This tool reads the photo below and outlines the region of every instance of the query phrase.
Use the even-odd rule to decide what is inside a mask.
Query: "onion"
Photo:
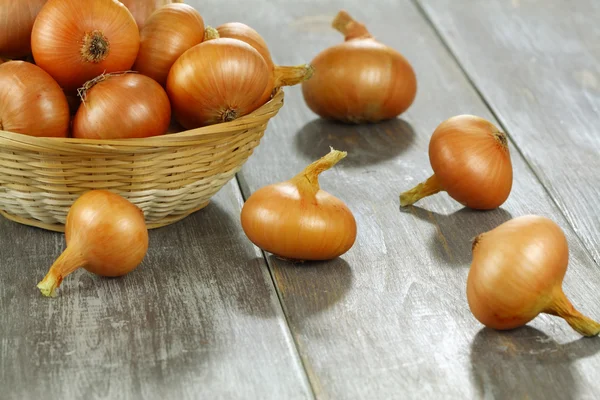
[[[135,61],[139,47],[139,32],[132,15],[122,4],[114,0],[49,0],[39,13],[33,26],[31,46],[36,64],[45,70],[65,89],[69,91],[79,88],[86,82],[104,73],[129,70]]]
[[[204,37],[204,23],[200,14],[192,6],[178,3],[165,5],[152,14],[141,31],[141,43],[139,52],[133,69],[156,80],[161,85],[165,85],[170,68],[179,57],[188,49],[202,42]]]
[[[122,3],[130,10],[135,19],[136,23],[140,30],[144,27],[147,21],[146,21],[152,14],[155,10],[159,9],[165,5],[176,3],[183,3],[183,0],[118,0]]]
[[[309,79],[313,76],[314,70],[313,66],[309,64],[304,64],[296,66],[279,66],[274,64],[270,52],[266,43],[257,31],[245,24],[238,22],[228,22],[216,28],[219,37],[236,39],[246,42],[258,51],[264,59],[271,72],[271,78],[268,86],[263,94],[261,102],[263,104],[271,98],[275,90],[283,86],[293,86],[301,83]]]
[[[138,267],[145,257],[148,247],[148,232],[142,211],[123,197],[105,190],[92,190],[79,197],[72,205],[67,215],[65,229],[66,249],[54,263],[44,278],[37,286],[44,296],[54,296],[63,279],[71,273],[82,267],[94,274],[107,277],[116,277],[125,275]]]
[[[46,0],[0,0],[0,55],[9,58],[19,58],[27,56],[31,53],[31,34],[33,25],[36,17]]]
[[[402,55],[393,49],[376,41],[363,25],[355,21],[344,11],[340,11],[332,23],[333,27],[345,35],[345,42],[329,48],[318,54],[311,63],[315,69],[314,77],[303,83],[302,88],[305,101],[310,109],[323,118],[336,120],[347,123],[371,123],[396,117],[408,109],[415,99],[417,88],[416,76],[412,67]]]
[[[474,316],[485,326],[499,330],[506,330],[523,326],[542,312],[564,318],[574,330],[587,337],[600,334],[600,324],[584,316],[574,308],[563,292],[562,283],[567,270],[569,255],[568,244],[564,234],[560,227],[550,219],[541,216],[529,215],[512,219],[477,237],[473,245],[473,258],[467,281],[467,296],[470,309]]]
[[[451,118],[441,123],[434,132],[430,140],[429,149],[429,158],[434,174],[426,181],[400,195],[400,202],[402,206],[410,205],[423,198],[445,190],[453,199],[470,208],[483,210],[497,208],[506,201],[512,189],[513,175],[507,137],[490,122],[482,118],[469,115],[459,115]]]
[[[154,80],[146,76],[133,73],[114,73],[101,76],[85,84],[84,89],[80,91],[83,104],[78,110],[73,121],[73,136],[77,138],[92,139],[107,139],[140,138],[161,135],[167,132],[171,117],[171,110],[168,96],[162,87]]]
[[[238,40],[226,38],[219,38],[205,41],[191,48],[181,55],[173,65],[169,73],[166,86],[176,119],[186,130],[222,122],[232,121],[257,109],[262,105],[261,98],[269,82],[270,74],[266,63],[259,52],[246,43]]]
[[[346,152],[337,151],[332,149],[330,153],[307,167],[300,173],[290,180],[261,188],[250,196],[242,208],[241,221],[244,232],[255,245],[282,258],[294,260],[329,260],[344,254],[352,247],[355,241],[357,230],[355,218],[349,208],[338,198],[320,189],[318,180],[319,174],[332,167],[346,156]]]
[[[0,65],[0,130],[4,130],[34,136],[57,137],[68,137],[70,118],[67,100],[62,90],[49,74],[36,65],[22,61],[9,61]]]

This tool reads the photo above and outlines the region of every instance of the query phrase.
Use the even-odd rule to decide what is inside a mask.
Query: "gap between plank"
[[[585,252],[596,265],[600,267],[600,260],[596,260],[594,256],[558,202],[543,182],[530,162],[512,136],[494,108],[491,103],[477,85],[448,42],[442,33],[437,27],[433,20],[422,5],[420,0],[412,0],[411,2],[429,25],[447,52],[454,61],[470,85],[475,91],[477,95],[507,136],[535,178],[540,184],[546,194],[557,208],[559,212],[563,217],[568,225],[575,234]]]
[[[285,320],[287,331],[293,343],[296,357],[300,362],[304,376],[305,382],[310,389],[310,394],[312,399],[315,400],[316,396],[315,389],[308,373],[308,370],[304,360],[299,351],[299,345],[291,329],[290,323],[283,298],[276,281],[271,263],[270,263],[266,254],[261,248],[260,250],[263,257],[279,302],[279,305],[282,313]],[[241,175],[241,172],[237,172],[235,176],[236,183],[242,197],[243,203],[247,200],[250,189]]]

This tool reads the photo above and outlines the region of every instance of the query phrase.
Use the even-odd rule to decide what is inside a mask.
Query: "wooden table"
[[[501,333],[483,328],[469,312],[465,292],[472,237],[513,217],[533,213],[550,217],[566,231],[570,247],[570,264],[564,290],[583,313],[600,320],[600,52],[600,4],[595,0],[431,0],[329,1],[189,0],[212,26],[235,19],[252,25],[267,39],[277,64],[309,62],[319,51],[343,40],[328,24],[341,7],[368,25],[374,35],[406,56],[417,70],[419,90],[415,104],[399,119],[371,126],[343,126],[321,121],[305,106],[299,87],[286,89],[285,106],[270,124],[262,142],[239,175],[218,194],[210,206],[179,223],[152,232],[149,254],[141,267],[123,279],[101,279],[81,270],[65,280],[56,299],[42,298],[35,285],[64,247],[64,237],[0,219],[0,398],[5,399],[385,399],[597,399],[600,395],[600,338],[581,338],[562,320],[544,314],[522,329]],[[293,265],[264,254],[249,242],[240,227],[239,214],[244,198],[266,184],[285,180],[328,151],[330,145],[350,152],[346,160],[320,177],[323,188],[345,200],[355,214],[360,232],[353,249],[336,261]],[[430,175],[427,151],[429,136],[442,120],[465,112],[493,120],[510,135],[515,178],[511,197],[499,210],[473,213],[443,194],[432,196],[406,211],[399,211],[398,194]]]

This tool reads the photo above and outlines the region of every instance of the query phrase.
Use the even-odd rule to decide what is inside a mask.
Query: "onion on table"
[[[120,139],[141,138],[161,135],[167,132],[171,119],[171,106],[166,92],[156,81],[146,76],[135,73],[115,73],[102,75],[87,83],[80,92],[82,102],[73,120],[73,133],[74,138],[95,139]]]
[[[331,25],[345,36],[345,42],[326,49],[317,55],[311,62],[315,69],[314,78],[303,83],[302,90],[305,101],[309,108],[321,117],[348,123],[373,123],[396,117],[404,112],[412,105],[417,93],[417,81],[415,73],[409,62],[396,50],[379,42],[372,36],[364,25],[356,21],[346,11],[340,11]]]
[[[568,243],[562,229],[553,221],[545,217],[534,215],[527,215],[510,220],[489,231],[478,236],[473,242],[473,257],[467,281],[467,296],[470,309],[476,319],[489,328],[500,330],[512,329],[525,325],[542,312],[562,318],[576,331],[585,336],[594,336],[600,334],[600,323],[594,321],[578,312],[563,292],[562,284],[568,267],[569,255]]]
[[[164,6],[156,10],[147,20],[140,32],[141,39],[139,52],[133,70],[152,78],[164,86],[170,69],[177,59],[187,50],[203,41],[205,28],[203,19],[199,12],[189,5],[182,3],[173,3]]]
[[[319,260],[330,260],[347,252],[354,244],[357,232],[356,221],[351,211],[343,201],[320,188],[318,178],[322,172],[331,168],[348,154],[332,149],[330,153],[311,164],[290,180],[266,186],[258,190],[249,197],[243,206],[241,214],[241,224],[246,235],[256,246],[281,258],[298,261]]]
[[[107,277],[118,277],[128,274],[139,266],[145,257],[148,247],[148,232],[143,213],[140,209],[124,198],[114,193],[104,190],[92,190],[79,197],[72,205],[67,215],[65,227],[65,238],[67,247],[54,263],[44,278],[37,286],[44,296],[53,297],[57,288],[59,288],[64,278],[78,269],[83,268],[96,275]]]
[[[134,18],[139,29],[143,29],[146,23],[148,18],[157,10],[161,8],[166,5],[176,3],[183,3],[183,0],[118,0],[122,3],[127,7],[132,14]]]
[[[423,198],[440,192],[445,191],[454,199],[465,206],[474,209],[485,210],[497,208],[507,200],[512,189],[513,174],[507,136],[486,119],[470,115],[459,115],[442,122],[433,133],[429,145],[429,158],[434,174],[424,182],[400,195],[400,202],[403,207],[413,204]]]
[[[28,56],[31,52],[31,35],[34,22],[39,12],[47,0],[0,0],[0,57],[13,58],[13,59]]]
[[[49,74],[36,65],[23,61],[10,61],[0,64],[0,130],[15,132],[32,136],[57,137],[68,137],[70,122],[69,107],[66,96],[60,87]]]
[[[33,26],[31,44],[35,63],[47,72],[67,91],[73,91],[79,88],[86,82],[104,73],[129,70],[134,63],[139,49],[140,41],[139,31],[132,15],[122,3],[112,0],[48,0],[38,15]]]

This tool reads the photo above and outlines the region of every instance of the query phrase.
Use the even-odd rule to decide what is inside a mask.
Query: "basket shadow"
[[[411,125],[402,119],[392,119],[375,124],[361,125],[349,125],[317,118],[303,126],[295,135],[295,149],[309,159],[317,159],[328,153],[330,146],[338,150],[348,151],[349,157],[341,164],[348,167],[377,164],[394,158],[410,147],[414,139],[415,134]]]
[[[526,326],[515,330],[502,332],[484,328],[477,333],[471,346],[471,374],[481,398],[510,399],[542,399],[559,398],[564,399],[577,398],[578,388],[578,381],[582,381],[572,364],[580,359],[592,356],[600,351],[597,338],[583,338],[564,344],[558,343],[544,333],[530,326]]]
[[[410,214],[415,217],[431,224],[436,228],[429,240],[429,246],[431,253],[443,264],[449,264],[455,266],[469,266],[471,262],[472,241],[478,235],[488,231],[513,218],[509,212],[501,208],[483,212],[467,208],[463,208],[449,215],[442,214],[430,211],[417,206],[412,206],[400,209],[402,213]]]

